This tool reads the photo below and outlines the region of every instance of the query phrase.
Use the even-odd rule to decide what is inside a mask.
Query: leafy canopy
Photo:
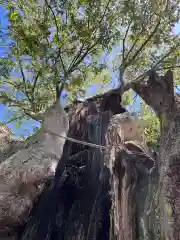
[[[71,97],[75,98],[84,94],[88,86],[98,82],[108,83],[111,79],[111,73],[108,69],[106,58],[104,54],[109,55],[114,46],[119,46],[119,51],[115,56],[111,56],[115,72],[120,72],[119,81],[124,85],[129,81],[133,81],[138,78],[152,68],[156,69],[163,72],[165,69],[173,67],[175,70],[175,77],[176,85],[180,84],[178,78],[179,70],[180,45],[179,36],[172,34],[175,25],[179,20],[179,11],[180,1],[173,1],[149,0],[145,1],[133,0],[63,0],[45,1],[9,0],[4,6],[8,11],[8,18],[10,23],[8,37],[9,50],[6,58],[0,60],[1,70],[1,79],[4,88],[1,89],[1,102],[10,105],[18,117],[24,119],[24,116],[36,119],[38,119],[38,114],[50,105],[58,96],[62,89],[66,90]],[[7,32],[2,32],[1,37],[6,39]],[[143,114],[146,116],[148,112],[143,110]],[[134,99],[129,98],[131,102]]]
[[[60,1],[50,5],[47,0],[42,5],[38,6],[36,1],[8,1],[6,7],[9,11],[8,16],[10,23],[9,32],[9,36],[13,41],[10,47],[10,52],[8,55],[8,64],[19,73],[17,77],[11,75],[7,76],[7,72],[2,75],[3,82],[12,90],[8,92],[4,91],[2,95],[3,103],[12,103],[25,111],[25,114],[34,115],[45,108],[54,101],[58,92],[62,87],[69,92],[74,98],[84,92],[89,84],[97,82],[106,82],[110,80],[111,76],[106,69],[106,65],[100,62],[100,57],[105,50],[109,51],[117,37],[112,30],[117,27],[118,23],[115,19],[115,14],[111,10],[113,2],[104,1],[100,2],[86,1],[67,1],[64,3]],[[11,94],[15,91],[24,96],[19,101]],[[111,21],[107,20],[111,18]]]

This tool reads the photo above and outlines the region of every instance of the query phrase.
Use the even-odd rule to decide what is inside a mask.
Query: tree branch
[[[132,23],[132,18],[129,22],[128,26],[126,30],[125,37],[123,39],[123,51],[122,49],[123,53],[123,63],[124,65],[125,55],[125,45],[126,39],[128,35],[129,30]]]
[[[133,50],[139,40],[138,37],[136,39],[127,53],[127,55],[125,57],[124,62],[127,60],[130,54]],[[141,35],[143,31],[144,30],[142,30],[139,35]]]
[[[32,97],[33,97],[35,90],[38,79],[41,73],[41,71],[40,69],[34,79],[34,83],[32,89]]]
[[[0,100],[2,97],[2,99],[6,98],[6,101],[10,104],[11,108],[12,106],[14,107],[18,107],[22,109],[26,115],[33,119],[38,121],[43,120],[43,113],[39,112],[41,113],[35,113],[31,111],[30,110],[25,108],[26,104],[24,104],[16,100],[12,99],[6,95],[7,96],[0,96]]]
[[[169,52],[168,52],[157,62],[153,68],[156,69],[158,66],[159,65],[162,63],[163,63],[164,60],[169,56],[170,56],[170,54],[174,52],[179,45],[180,47],[180,43],[179,43],[175,46],[171,47]]]
[[[160,24],[160,18],[154,29],[152,32],[140,47],[135,53],[133,56],[125,66],[125,68],[130,65],[131,65],[131,64],[141,52],[144,48],[149,42],[152,38],[156,32]]]
[[[22,78],[23,79],[24,91],[30,103],[32,103],[32,101],[30,97],[29,98],[29,94],[27,90],[26,81],[25,74],[24,74],[21,62],[21,60],[19,60],[19,64]]]
[[[128,89],[133,88],[133,85],[142,83],[146,77],[148,77],[151,72],[153,71],[157,71],[165,69],[172,69],[178,67],[180,67],[179,65],[175,66],[161,67],[158,66],[162,63],[163,63],[164,60],[180,46],[180,43],[178,43],[176,44],[170,48],[170,50],[159,60],[158,61],[153,67],[142,74],[130,82],[125,85],[124,85],[120,88],[122,93],[125,93],[123,92],[130,90]],[[178,34],[174,37],[175,38],[180,35],[180,33]]]
[[[60,88],[59,87],[59,82],[56,81],[55,83],[56,95],[56,99],[59,99],[61,95],[62,89],[63,91],[62,86],[63,88],[66,81],[67,77],[68,74],[61,55],[61,50],[62,49],[58,48],[58,53],[56,57],[55,63],[54,64],[55,69],[56,67],[55,72],[55,77],[58,72],[56,65],[58,61],[59,58],[60,60],[64,74],[64,79],[62,84]],[[60,44],[59,34],[59,30],[58,25],[56,18],[56,16],[52,7],[48,2],[49,1],[45,0],[46,4],[50,10],[53,16],[54,22],[55,22],[56,30],[57,39]]]
[[[68,68],[68,72],[70,72],[70,70],[78,58],[80,57],[84,47],[85,46],[84,43],[83,43],[80,49],[77,54],[73,59]]]
[[[35,120],[40,122],[41,121],[43,120],[43,114],[40,113],[36,114],[35,113],[30,111],[26,109],[23,109],[22,107],[22,109],[27,116]]]
[[[88,45],[85,52],[84,52],[82,56],[81,55],[83,51],[83,49],[85,45],[83,43],[79,51],[72,61],[68,69],[68,73],[72,73],[74,70],[79,64],[87,55],[93,48],[98,42],[101,37],[101,35],[93,45]],[[106,12],[108,8],[111,1],[112,0],[109,0],[106,5],[103,13],[101,18],[98,23],[98,27],[93,29],[92,34],[100,27],[104,18],[106,14]]]
[[[49,1],[45,0],[46,4],[50,10],[53,16],[56,28],[56,33],[58,41],[60,42],[59,35],[59,31],[58,24],[56,18],[56,16],[51,6],[48,2]],[[61,51],[59,47],[59,50],[57,58],[60,58],[61,63],[64,73],[65,76],[66,74],[66,69],[61,55]]]
[[[20,83],[19,85],[12,82],[9,82],[5,80],[3,80],[3,84],[4,83],[8,85],[10,85],[18,90],[22,91],[25,95],[26,93],[23,91],[25,90],[20,88]]]
[[[24,113],[23,115],[11,118],[11,119],[3,123],[4,125],[5,123],[5,125],[15,121],[23,119],[26,115]]]
[[[35,90],[37,83],[39,77],[41,73],[41,70],[39,70],[36,76],[35,76],[33,85],[32,90],[32,97],[31,95],[32,102],[32,106],[34,109],[34,96]]]
[[[60,87],[58,82],[56,85],[56,100],[59,99],[60,99],[62,92],[64,88],[65,82],[62,82]]]
[[[168,70],[173,69],[180,68],[180,65],[176,65],[174,66],[161,67],[155,69],[158,71],[163,70]]]
[[[71,74],[76,68],[83,60],[88,54],[97,44],[98,41],[96,41],[93,45],[89,46],[84,53],[77,61],[78,62],[75,62],[71,69],[69,71]]]
[[[124,63],[128,58],[128,57],[133,50],[139,40],[138,36],[136,39],[127,53],[127,55],[125,56]],[[146,28],[142,26],[140,33],[136,34],[139,36],[141,36],[141,35],[145,29]],[[143,20],[144,18],[144,23],[145,21],[147,11],[147,8],[144,13]]]
[[[124,88],[120,91],[125,91],[131,88],[150,106],[152,107],[152,108],[160,119],[165,116],[170,116],[173,110],[175,105],[174,106],[175,101],[174,94],[172,89],[174,88],[173,83],[173,75],[172,71],[168,71],[163,78],[159,78],[155,71],[156,70],[149,70],[137,78],[133,81],[124,86]],[[146,77],[150,78],[146,82],[144,81]]]

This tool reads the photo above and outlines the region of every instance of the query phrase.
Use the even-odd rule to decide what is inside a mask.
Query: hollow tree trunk
[[[106,154],[98,149],[87,147],[69,142],[66,142],[63,156],[59,163],[55,179],[49,185],[44,193],[36,204],[29,221],[26,225],[21,239],[56,239],[103,239],[107,240],[116,239],[159,239],[158,235],[151,236],[143,227],[146,222],[146,212],[145,199],[147,195],[147,190],[148,182],[147,177],[150,174],[144,175],[139,172],[138,159],[134,160],[134,164],[127,159],[127,155],[121,157],[120,162],[112,145]],[[180,193],[179,189],[180,181],[179,173],[180,167],[180,126],[179,122],[180,118],[180,110],[178,97],[174,96],[173,85],[173,76],[171,71],[168,71],[164,77],[158,77],[153,71],[147,82],[133,83],[130,85],[145,101],[149,105],[153,108],[160,120],[161,126],[160,146],[159,153],[160,161],[159,166],[160,170],[159,189],[160,190],[159,199],[161,214],[160,224],[161,239],[167,239],[176,240],[180,239]],[[73,137],[80,140],[91,141],[101,145],[105,145],[105,134],[111,114],[117,114],[120,108],[119,103],[115,96],[112,100],[110,95],[96,99],[92,99],[85,104],[79,104],[75,110],[69,111],[71,122],[69,136]],[[89,124],[88,119],[88,115],[92,115],[97,120],[97,124]],[[101,111],[105,114],[97,113],[98,103]],[[142,195],[138,194],[143,187]],[[109,139],[116,142],[116,138]],[[140,182],[146,183],[144,187]],[[103,101],[106,97],[109,101]],[[109,105],[113,102],[113,107]],[[119,106],[115,109],[115,105]],[[142,219],[143,224],[140,225]],[[106,116],[105,111],[108,111]]]
[[[126,240],[145,239],[146,233],[139,224],[140,220],[146,222],[143,217],[146,210],[145,202],[147,196],[148,182],[149,178],[148,165],[145,161],[147,157],[142,158],[135,154],[130,160],[127,154],[121,155],[113,145],[115,142],[118,149],[118,136],[112,133],[109,123],[111,116],[125,111],[120,105],[120,100],[119,92],[113,91],[100,97],[90,99],[84,103],[80,103],[74,108],[67,109],[70,117],[70,123],[69,136],[82,141],[89,142],[102,146],[108,146],[106,150],[102,149],[66,141],[64,148],[63,155],[59,162],[56,172],[55,178],[51,181],[35,206],[27,222],[20,233],[19,239],[26,240],[42,240],[49,239],[54,240],[59,239],[68,240],[72,239],[87,240],[111,240],[115,239],[120,240]],[[142,171],[138,170],[144,165]],[[151,165],[152,168],[152,163],[149,159]]]

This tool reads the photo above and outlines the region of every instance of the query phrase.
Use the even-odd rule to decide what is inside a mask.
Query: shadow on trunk
[[[69,137],[103,146],[107,146],[107,150],[87,146],[82,144],[66,141],[64,148],[63,155],[60,160],[57,168],[55,178],[48,183],[44,192],[36,203],[26,224],[17,230],[19,233],[18,239],[25,240],[61,239],[68,240],[90,240],[94,239],[99,240],[115,240],[156,239],[153,234],[153,227],[154,221],[149,221],[149,216],[147,215],[153,195],[154,187],[156,182],[157,172],[153,172],[154,176],[152,177],[151,170],[154,166],[154,160],[148,156],[142,148],[132,143],[127,143],[126,147],[134,154],[119,150],[117,136],[107,135],[110,120],[113,115],[125,112],[125,109],[121,107],[121,98],[114,90],[104,95],[96,97],[88,100],[84,103],[78,103],[66,109],[69,115],[70,122]]]

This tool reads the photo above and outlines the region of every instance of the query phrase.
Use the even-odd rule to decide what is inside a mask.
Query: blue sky
[[[32,120],[28,120],[22,124],[20,128],[17,128],[15,123],[9,123],[8,125],[12,130],[15,135],[24,136],[26,136],[33,132],[34,127],[38,126],[39,125],[36,121]],[[0,6],[0,29],[6,29],[6,28],[8,25],[8,20],[5,16],[7,12],[7,11]],[[3,104],[0,104],[0,121],[8,121],[9,118],[11,113],[8,110]],[[116,46],[113,50],[111,55],[109,56],[108,57],[108,64],[110,71],[112,68],[112,62],[114,58],[117,54],[119,52],[119,48],[117,47]],[[96,85],[94,85],[87,90],[87,92],[86,96],[88,97],[93,95],[102,87],[98,84]],[[108,88],[112,88],[116,86],[117,84],[117,77],[118,79],[117,73],[113,73],[112,77],[112,81],[108,87]],[[8,48],[7,46],[3,47],[0,46],[0,58],[5,57],[5,52],[7,52]],[[175,26],[174,33],[180,33],[180,24],[178,24]]]
[[[12,129],[12,130],[15,135],[25,136],[32,132],[34,127],[37,125],[37,122],[33,121],[34,120],[30,120],[26,122],[22,124],[23,125],[19,128],[16,127],[16,123],[11,123],[7,125]],[[7,12],[7,11],[0,6],[0,24],[1,22],[0,29],[1,27],[4,31],[8,25],[8,20],[5,16]],[[8,120],[11,115],[11,114],[6,107],[2,104],[0,104],[0,120],[3,121],[8,121]],[[0,58],[5,57],[5,53],[8,51],[7,46],[3,46],[5,47],[0,47]]]

